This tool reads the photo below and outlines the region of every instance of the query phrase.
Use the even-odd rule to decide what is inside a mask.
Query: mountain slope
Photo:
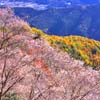
[[[67,36],[63,37],[52,35],[50,36],[45,34],[41,31],[38,30],[34,28],[32,28],[33,32],[34,30],[36,34],[39,34],[43,37],[48,40],[51,45],[52,46],[60,49],[70,54],[70,56],[76,59],[84,61],[85,64],[88,65],[92,66],[94,69],[98,69],[100,65],[100,42],[86,38],[78,36]]]
[[[87,99],[85,100],[91,100],[89,99],[95,100],[95,98],[97,98],[96,100],[99,100],[100,95],[97,93],[100,92],[99,82],[100,84],[99,76],[99,72],[92,69],[92,68],[84,66],[82,61],[76,60],[70,57],[67,53],[60,50],[56,47],[50,46],[50,45],[47,40],[50,39],[55,40],[53,36],[48,36],[40,31],[40,30],[33,28],[32,31],[33,34],[27,34],[29,35],[22,34],[24,35],[19,35],[21,40],[25,40],[24,42],[28,45],[25,51],[21,51],[23,50],[21,48],[17,49],[22,52],[19,52],[19,54],[24,55],[26,55],[26,58],[28,61],[32,58],[30,57],[35,57],[31,66],[25,66],[25,68],[24,70],[23,68],[21,73],[26,73],[24,72],[29,71],[28,75],[26,75],[23,81],[16,85],[13,89],[16,93],[20,94],[21,98],[21,100],[29,100],[28,97],[29,99],[31,88],[33,92],[34,90],[34,95],[32,94],[31,100],[34,99],[40,100],[44,100],[44,96],[46,99],[50,98],[54,100],[69,100],[75,97],[76,99],[77,100],[79,95],[82,99],[84,94],[85,96],[83,97]],[[35,34],[37,33],[41,35],[41,37],[37,38],[34,37],[36,36]],[[74,96],[73,90],[77,92],[75,94]],[[38,96],[42,93],[43,96]],[[91,94],[92,93],[95,95],[90,96]],[[87,94],[85,93],[90,92]],[[19,75],[21,75],[20,72]],[[67,92],[68,94],[65,93]]]
[[[100,95],[97,93],[100,91],[99,82],[99,72],[92,69],[88,66],[89,67],[84,66],[83,62],[76,60],[71,57],[65,52],[62,51],[58,49],[57,48],[55,44],[49,44],[48,41],[52,42],[59,41],[59,39],[63,41],[64,39],[61,37],[53,36],[49,36],[45,34],[41,31],[37,29],[33,28],[32,31],[33,35],[29,38],[25,36],[24,39],[27,40],[28,44],[30,47],[28,54],[30,56],[34,55],[35,59],[32,66],[29,67],[35,69],[33,70],[32,70],[30,74],[24,79],[25,83],[21,84],[21,88],[22,86],[23,87],[23,91],[20,91],[21,95],[23,95],[26,99],[24,100],[27,100],[27,96],[28,95],[31,84],[30,81],[32,79],[32,75],[39,77],[39,79],[35,78],[37,82],[36,84],[35,81],[33,85],[36,92],[36,90],[46,91],[42,93],[45,97],[46,99],[51,98],[53,98],[53,100],[69,100],[75,97],[76,99],[77,100],[79,95],[82,99],[84,94],[85,96],[83,97],[87,99],[85,100],[91,100],[89,99],[95,100],[95,98],[97,98],[96,100],[99,100]],[[89,40],[85,38],[79,37],[75,38],[77,37],[69,38],[71,37],[64,37],[70,40],[75,42],[75,41],[79,43],[79,39],[83,44],[83,40],[89,42],[89,41],[92,42],[92,40]],[[42,96],[40,96],[38,97],[35,93],[33,98],[39,98],[36,100],[44,100]],[[35,38],[36,34],[41,35],[39,38]],[[19,93],[20,87],[16,87]],[[93,41],[93,45],[95,42],[96,44],[100,42]],[[73,90],[77,92],[75,94],[74,96]],[[90,96],[91,94],[92,93],[95,95]],[[28,94],[26,96],[25,94],[26,92]],[[67,43],[66,44],[69,42],[66,40]],[[29,69],[27,66],[27,70]],[[68,94],[64,93],[67,92]],[[60,44],[61,46],[63,45],[61,44]],[[92,92],[89,92],[90,90]],[[87,94],[88,91],[89,93]],[[95,86],[96,84],[96,88]],[[38,90],[37,88],[38,86]],[[49,95],[48,93],[49,91]],[[84,100],[83,98],[82,100]],[[81,46],[82,48],[82,45]],[[29,85],[26,85],[27,84]]]
[[[99,8],[100,10],[100,5],[98,4],[99,5],[89,6],[84,6],[68,8],[58,9],[50,9],[43,11],[37,11],[30,8],[15,8],[15,14],[28,21],[30,25],[38,28],[43,30],[45,32],[49,34],[60,35],[60,36],[73,35],[85,36],[86,37],[98,40],[100,40],[100,22],[100,13]]]

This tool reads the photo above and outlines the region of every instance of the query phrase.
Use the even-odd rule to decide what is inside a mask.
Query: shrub
[[[15,93],[9,93],[5,95],[2,100],[20,100],[20,97]]]

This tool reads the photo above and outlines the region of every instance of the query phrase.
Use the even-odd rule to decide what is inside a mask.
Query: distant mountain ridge
[[[22,18],[28,22],[31,26],[36,27],[43,30],[45,32],[49,34],[53,34],[62,36],[75,35],[83,36],[97,40],[100,40],[100,4],[93,6],[84,6],[69,8],[58,9],[54,8],[55,9],[50,9],[42,11],[37,11],[30,8],[15,8],[14,10],[16,15],[20,16]]]
[[[74,3],[82,3],[87,4],[98,3],[100,0],[6,0],[4,1],[14,2],[18,2],[16,1],[21,2],[35,2],[43,4],[45,4],[53,2],[60,3],[58,2],[63,3],[69,2]],[[0,0],[3,1],[5,0]]]
[[[95,4],[100,2],[100,0],[4,0],[6,1],[2,0],[0,1],[3,2],[21,2],[25,3],[26,1],[26,3],[30,2],[40,4],[45,4],[49,6],[50,7],[64,7],[72,5],[82,5],[91,4]]]

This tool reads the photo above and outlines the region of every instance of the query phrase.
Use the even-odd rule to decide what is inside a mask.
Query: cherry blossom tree
[[[0,9],[0,100],[2,100],[2,97],[6,95],[8,92],[12,90],[15,85],[23,80],[25,76],[28,72],[29,71],[23,72],[23,71],[25,67],[25,66],[29,66],[31,63],[33,59],[28,60],[27,56],[26,55],[28,46],[24,39],[22,37],[21,39],[21,34],[23,34],[24,32],[24,34],[28,32],[28,28],[29,28],[27,23],[26,23],[22,20],[14,15],[13,11],[10,9]],[[23,49],[24,53],[22,51]]]

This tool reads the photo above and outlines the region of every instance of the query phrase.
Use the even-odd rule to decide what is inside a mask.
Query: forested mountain
[[[71,35],[76,35],[83,36],[94,39],[99,40],[100,40],[100,4],[96,4],[98,5],[88,6],[79,6],[68,8],[61,8],[63,9],[54,8],[42,11],[32,10],[34,9],[28,8],[14,8],[15,14],[26,20],[30,25],[38,28],[43,30],[45,32],[49,34],[53,34],[62,36]]]

